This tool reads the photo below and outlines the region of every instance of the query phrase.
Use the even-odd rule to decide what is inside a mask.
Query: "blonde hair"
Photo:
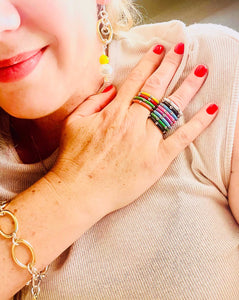
[[[142,17],[138,9],[137,8],[134,0],[111,0],[109,4],[107,6],[107,10],[109,14],[110,20],[112,24],[115,36],[118,32],[123,31],[127,31],[134,26],[140,24],[142,21]]]

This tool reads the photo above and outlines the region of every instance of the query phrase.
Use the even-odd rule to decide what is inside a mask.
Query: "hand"
[[[162,98],[182,59],[182,55],[175,53],[173,48],[165,56],[154,53],[152,48],[133,70],[118,92],[113,101],[100,111],[89,116],[82,118],[82,106],[75,110],[66,120],[62,133],[59,155],[55,165],[52,170],[66,185],[77,206],[77,195],[85,195],[92,209],[100,209],[106,214],[128,205],[144,192],[161,177],[175,157],[199,135],[212,121],[216,115],[207,113],[207,106],[202,108],[189,122],[179,128],[170,136],[164,139],[162,133],[148,117],[150,112],[144,107],[136,103],[132,103],[132,98],[141,90],[149,93],[158,99]],[[203,84],[207,75],[199,77],[194,74],[196,66],[179,88],[169,97],[183,111]],[[115,88],[102,96],[102,94],[94,97],[107,97],[115,92]]]

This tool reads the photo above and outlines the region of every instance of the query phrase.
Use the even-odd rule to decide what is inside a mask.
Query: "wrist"
[[[80,221],[79,220],[79,212],[83,212],[92,224],[93,225],[99,221],[102,218],[109,213],[107,206],[103,204],[103,199],[97,196],[94,196],[98,193],[95,193],[94,184],[82,174],[78,172],[77,176],[76,173],[69,171],[71,170],[66,171],[60,168],[53,168],[44,176],[48,182],[53,188],[55,192],[60,199],[60,202],[65,204],[67,208],[72,210],[71,214],[73,218],[76,218],[76,222]]]

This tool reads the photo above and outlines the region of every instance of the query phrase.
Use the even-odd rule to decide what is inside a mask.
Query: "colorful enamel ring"
[[[149,118],[153,121],[156,126],[160,129],[163,134],[167,133],[181,116],[182,116],[182,112],[181,110],[174,102],[167,98],[164,98],[162,102],[157,106],[155,110],[151,111]]]
[[[181,117],[183,113],[182,112],[180,108],[171,100],[170,99],[165,97],[162,102],[163,103],[172,110],[177,117],[177,118]]]
[[[151,112],[156,109],[159,103],[159,102],[156,98],[149,94],[145,92],[141,91],[140,91],[138,95],[134,97],[133,101],[131,102],[140,104],[146,108]]]

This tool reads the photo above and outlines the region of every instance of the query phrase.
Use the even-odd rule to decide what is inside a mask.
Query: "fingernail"
[[[194,73],[197,77],[201,77],[206,76],[204,75],[208,72],[208,68],[207,67],[203,65],[199,65],[196,69]]]
[[[218,110],[218,106],[215,104],[211,104],[211,106],[210,104],[206,110],[206,112],[210,115],[216,114],[214,113]]]
[[[105,93],[109,91],[113,88],[113,85],[109,85],[111,86],[107,86],[102,92],[103,93]]]
[[[184,54],[184,43],[180,43],[176,45],[174,49],[174,52],[178,54]]]
[[[160,54],[164,51],[164,46],[160,45],[159,45],[155,46],[155,48],[153,50],[153,52],[159,55]]]

